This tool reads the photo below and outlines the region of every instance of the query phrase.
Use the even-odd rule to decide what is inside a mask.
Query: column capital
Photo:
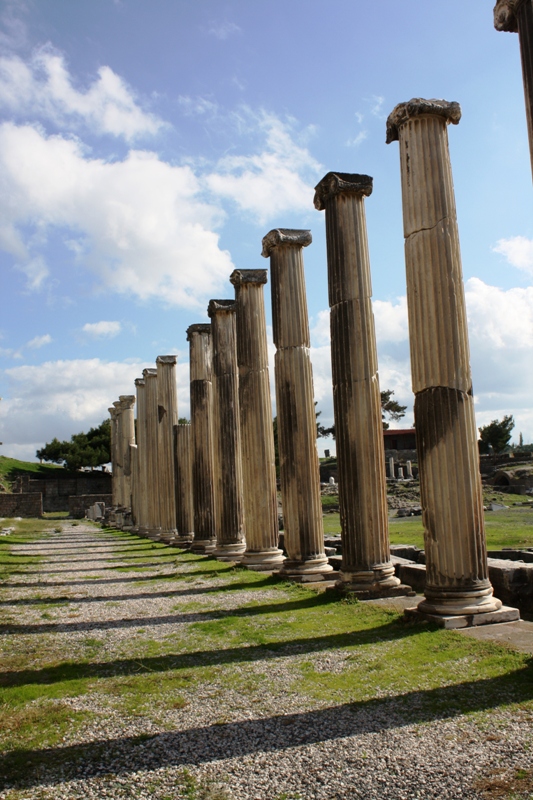
[[[373,178],[367,175],[337,172],[328,172],[315,188],[314,205],[317,210],[325,210],[328,200],[339,194],[355,194],[361,196],[370,196],[373,188]]]
[[[497,0],[494,10],[494,26],[496,30],[507,32],[518,32],[518,26],[517,13],[524,0]]]
[[[461,118],[461,108],[458,102],[439,99],[433,99],[413,98],[409,101],[397,104],[387,119],[386,136],[386,143],[388,144],[399,139],[399,128],[410,119],[415,117],[432,115],[441,117],[445,119],[446,124],[458,124]]]
[[[176,365],[177,361],[177,355],[159,355],[156,359],[156,364],[165,364]]]
[[[157,370],[153,368],[147,368],[143,370],[143,377],[146,381],[147,378],[156,378],[157,376]]]
[[[186,331],[187,337],[187,341],[191,341],[193,334],[197,333],[202,334],[206,334],[211,335],[212,330],[210,323],[197,323],[189,326]]]
[[[261,269],[247,269],[243,270],[237,269],[231,273],[229,280],[236,287],[245,284],[267,284],[267,270]]]
[[[117,410],[114,406],[108,408],[108,412],[110,413],[111,418],[115,419],[117,415]]]
[[[134,395],[123,395],[119,397],[120,406],[122,410],[128,410],[133,408],[136,399]]]
[[[113,405],[118,414],[121,410],[121,405],[120,400],[117,400],[113,402]]]
[[[237,307],[235,299],[211,299],[209,302],[207,312],[209,317],[212,318],[218,312],[230,312],[228,313],[236,312]]]
[[[303,247],[308,246],[312,241],[311,231],[307,230],[278,228],[270,231],[262,240],[262,256],[268,258],[276,247],[281,245]]]
[[[145,382],[144,378],[138,378],[134,380],[134,382],[135,386],[139,387],[140,386],[145,386]]]

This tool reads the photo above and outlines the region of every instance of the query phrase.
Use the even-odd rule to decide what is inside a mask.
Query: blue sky
[[[0,322],[0,432],[2,454],[33,459],[36,448],[55,436],[62,438],[101,422],[116,396],[133,392],[133,379],[160,354],[178,353],[179,415],[188,416],[188,354],[184,331],[191,323],[205,321],[208,299],[233,296],[228,277],[233,268],[268,268],[260,254],[262,237],[273,227],[310,228],[314,243],[304,251],[312,334],[315,393],[324,422],[332,421],[324,215],[313,208],[313,186],[329,170],[372,174],[375,192],[366,202],[381,385],[411,407],[398,144],[385,145],[385,118],[397,103],[418,95],[459,101],[464,117],[449,133],[463,259],[478,425],[512,412],[526,441],[533,440],[531,351],[533,346],[533,196],[517,35],[494,31],[491,2],[484,0],[374,0],[249,1],[179,0],[23,0],[0,3],[0,265],[3,289]],[[270,319],[270,294],[266,288],[267,315]]]

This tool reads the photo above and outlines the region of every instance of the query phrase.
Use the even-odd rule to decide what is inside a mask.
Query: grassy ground
[[[21,461],[4,456],[0,456],[0,482],[4,484],[8,489],[17,476],[27,474],[34,478],[43,477],[56,477],[58,469],[64,472],[63,467],[56,465],[44,464]]]

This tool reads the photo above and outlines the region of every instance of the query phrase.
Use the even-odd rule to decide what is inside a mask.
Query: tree
[[[405,416],[407,406],[403,406],[391,398],[395,390],[385,390],[381,392],[381,402],[383,429],[389,429],[389,424],[386,420],[386,416],[392,420],[397,421]],[[317,422],[317,436],[326,438],[330,436],[335,440],[335,425],[329,428],[324,427]],[[322,413],[317,412],[317,417]]]
[[[110,440],[111,434],[110,419],[106,419],[97,428],[90,428],[87,433],[79,433],[72,436],[70,442],[66,441],[61,442],[56,438],[36,452],[36,456],[42,460],[62,464],[70,471],[75,471],[83,467],[97,467],[107,463],[111,460],[110,449]]]
[[[513,415],[506,415],[501,421],[497,420],[493,420],[489,424],[479,428],[480,437],[478,444],[480,453],[485,454],[491,452],[500,453],[504,451],[507,447],[511,438],[511,433],[515,425]]]

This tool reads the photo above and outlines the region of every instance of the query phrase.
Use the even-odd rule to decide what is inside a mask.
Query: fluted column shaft
[[[131,511],[133,530],[134,532],[138,532],[139,509],[138,468],[138,448],[137,444],[130,444],[129,448],[130,452],[129,461],[130,459],[131,473]]]
[[[208,307],[208,313],[211,319],[213,352],[214,427],[216,478],[217,546],[214,555],[220,560],[234,561],[240,559],[245,550],[243,496],[243,483],[241,451],[239,388],[237,356],[236,325],[236,304],[234,300],[211,300]]]
[[[414,99],[396,106],[388,119],[387,141],[399,140],[400,152],[412,376],[426,554],[426,599],[419,606],[420,610],[443,615],[473,613],[498,610],[502,603],[493,597],[489,581],[484,528],[483,505],[470,367],[465,302],[452,175],[448,147],[447,124],[460,122],[459,104],[430,100]]]
[[[118,414],[117,410],[114,406],[107,409],[110,415],[111,423],[110,427],[111,435],[110,451],[111,457],[112,481],[112,505],[115,507],[119,505],[119,483],[117,457],[118,443],[117,445],[118,433]]]
[[[119,397],[121,411],[120,420],[120,430],[121,440],[120,444],[122,453],[123,475],[122,483],[123,489],[122,503],[124,507],[131,508],[132,475],[131,464],[131,456],[130,445],[135,444],[135,433],[134,412],[135,396],[131,395]]]
[[[178,422],[177,399],[176,368],[177,357],[173,355],[157,356],[158,420],[158,451],[159,473],[159,500],[161,531],[160,536],[161,540],[167,543],[171,543],[177,535],[176,518],[174,459],[174,427]]]
[[[283,562],[283,553],[278,547],[279,532],[278,528],[275,460],[271,398],[270,393],[266,328],[263,287],[267,279],[265,270],[235,270],[229,278],[236,290],[237,318],[237,351],[239,371],[239,395],[241,414],[244,512],[247,548],[243,557],[242,563],[254,570],[269,570],[279,568]]]
[[[494,21],[496,29],[501,31],[518,32],[519,38],[528,130],[531,166],[533,171],[533,0],[498,0],[494,10]]]
[[[147,535],[157,541],[160,537],[161,526],[159,498],[160,495],[159,484],[158,441],[158,402],[157,369],[144,369],[143,374],[145,382],[145,435],[147,490]]]
[[[174,544],[189,544],[194,538],[194,515],[192,481],[191,424],[179,424],[174,427],[175,455],[176,495],[177,523],[178,535]]]
[[[146,409],[145,380],[139,377],[135,382],[137,397],[136,405],[137,409],[137,424],[136,437],[138,450],[137,453],[137,479],[136,483],[138,499],[137,506],[137,512],[138,518],[136,527],[139,534],[146,535],[148,528],[148,480],[146,450]]]
[[[273,331],[275,348],[275,375],[279,457],[284,528],[284,542],[287,556],[280,573],[299,579],[322,579],[324,574],[333,571],[324,552],[324,538],[318,455],[316,443],[317,433],[312,368],[310,357],[310,341],[303,258],[303,247],[311,243],[311,232],[276,228],[263,238],[263,257],[270,257]]]
[[[334,409],[339,480],[339,498],[343,551],[341,571],[342,588],[368,595],[377,596],[398,593],[400,581],[395,577],[390,555],[380,395],[375,329],[371,298],[371,282],[364,200],[372,191],[372,178],[365,175],[338,173],[328,173],[316,187],[315,206],[326,211],[326,226]]]
[[[211,553],[216,547],[215,489],[214,452],[213,442],[212,354],[211,324],[194,324],[187,329],[187,337],[190,344],[190,394],[192,441],[192,478],[194,513],[194,537],[191,547],[192,552]]]
[[[116,441],[115,449],[116,469],[116,493],[117,507],[124,507],[125,503],[124,498],[124,455],[122,443],[123,436],[122,431],[122,408],[120,400],[112,402],[116,412],[115,419]]]

